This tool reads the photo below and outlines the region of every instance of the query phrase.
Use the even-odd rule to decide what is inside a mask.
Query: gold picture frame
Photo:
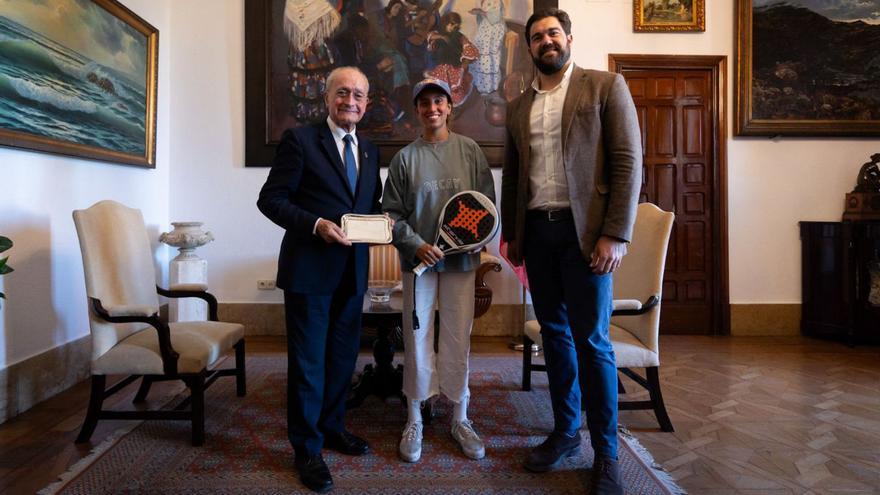
[[[736,0],[736,28],[734,106],[734,136],[816,136],[869,137],[880,136],[880,78],[869,62],[875,54],[880,26],[860,21],[864,12],[854,5],[828,12],[821,3],[809,5],[803,0],[765,4],[752,0]],[[841,33],[849,33],[852,26],[865,26],[856,35],[844,38]],[[814,40],[828,40],[818,44]]]
[[[705,32],[705,0],[633,0],[633,31],[638,32]]]
[[[0,60],[0,78],[10,90],[0,91],[0,112],[5,116],[0,122],[0,145],[155,169],[156,157],[156,134],[158,50],[158,30],[116,0],[58,0],[47,3],[24,0],[11,0],[0,5],[0,37],[6,40],[5,48],[16,56]],[[56,16],[58,9],[66,13],[62,19]]]

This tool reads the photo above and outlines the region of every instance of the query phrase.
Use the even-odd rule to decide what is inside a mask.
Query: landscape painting
[[[634,32],[661,32],[665,31],[676,32],[705,31],[705,0],[634,0],[633,5]]]
[[[740,0],[738,8],[737,92],[737,135],[831,135],[845,136],[880,135],[880,0],[840,0],[833,2],[822,0]]]
[[[115,0],[0,0],[0,144],[23,148],[148,167],[155,167],[156,79],[158,31]]]
[[[523,92],[534,76],[523,32],[525,22],[536,7],[555,6],[556,1],[534,0],[255,0],[246,3],[247,132],[246,157],[248,167],[270,165],[273,148],[285,129],[326,119],[323,96],[327,75],[337,66],[357,66],[369,77],[370,87],[368,109],[357,129],[380,145],[383,161],[387,163],[395,151],[418,136],[420,128],[414,112],[411,92],[414,84],[428,76],[444,80],[450,85],[454,104],[452,130],[471,137],[483,146],[491,163],[500,164],[507,103]]]

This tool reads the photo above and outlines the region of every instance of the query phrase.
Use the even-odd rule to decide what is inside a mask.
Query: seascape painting
[[[154,159],[155,112],[155,30],[117,2],[85,0],[0,0],[0,143],[9,145],[152,167]]]
[[[251,8],[252,19],[265,24],[248,23],[246,39],[253,39],[256,31],[263,28],[264,43],[255,42],[254,47],[266,46],[268,67],[261,67],[257,55],[248,61],[247,73],[265,73],[265,91],[255,95],[256,88],[249,89],[248,104],[265,95],[264,112],[253,111],[254,118],[265,122],[264,143],[276,143],[285,129],[322,120],[326,115],[323,95],[327,76],[334,67],[349,65],[358,66],[370,80],[368,110],[357,128],[383,147],[398,148],[416,138],[420,129],[412,103],[412,85],[427,76],[442,79],[451,87],[454,107],[451,128],[472,138],[485,147],[502,148],[507,103],[522,93],[535,76],[522,29],[537,4],[555,6],[555,2],[524,0],[265,0],[246,4],[246,15]],[[249,157],[247,165],[269,165],[253,162]]]
[[[740,39],[738,45],[739,118],[738,129],[741,134],[764,135],[880,135],[880,0],[840,0],[833,2],[822,0],[740,0]]]

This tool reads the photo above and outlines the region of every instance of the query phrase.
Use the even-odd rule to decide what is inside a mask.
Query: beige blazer
[[[627,241],[631,239],[642,175],[642,155],[641,136],[635,107],[624,79],[618,74],[574,67],[562,111],[562,135],[563,159],[571,207],[582,253],[588,261],[600,235],[612,236]],[[530,87],[507,107],[505,159],[503,164],[501,206],[502,233],[505,240],[518,248],[517,252],[522,253],[526,207],[529,199],[530,137],[530,112],[536,91]]]

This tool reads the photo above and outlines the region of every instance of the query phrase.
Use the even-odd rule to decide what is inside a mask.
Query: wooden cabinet
[[[802,244],[802,311],[801,330],[804,335],[839,339],[851,343],[880,343],[880,222],[800,222],[800,233]]]

